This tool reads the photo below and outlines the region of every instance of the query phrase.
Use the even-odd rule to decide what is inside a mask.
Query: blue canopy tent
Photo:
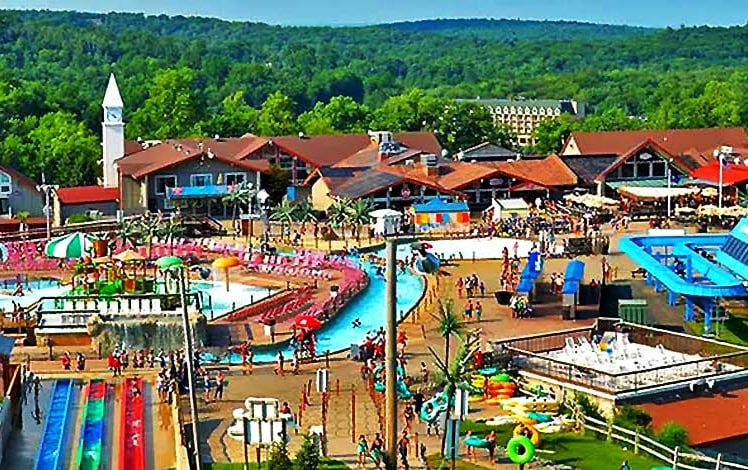
[[[539,252],[533,251],[528,255],[528,260],[520,276],[520,281],[516,290],[516,293],[520,295],[525,295],[532,297],[534,292],[535,282],[541,274],[543,266],[543,260]]]

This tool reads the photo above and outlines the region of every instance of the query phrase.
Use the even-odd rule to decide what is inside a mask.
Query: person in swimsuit
[[[366,439],[365,435],[361,434],[358,439],[357,446],[358,467],[365,467],[366,459],[369,449],[368,443]]]

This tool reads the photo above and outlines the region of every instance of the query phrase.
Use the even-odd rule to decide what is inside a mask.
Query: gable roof
[[[512,158],[516,156],[516,152],[511,150],[489,142],[484,142],[460,152],[461,156],[460,160],[468,160],[472,158],[478,159],[507,158]]]
[[[563,157],[563,161],[576,175],[578,179],[578,184],[586,186],[592,186],[600,174],[613,164],[619,157],[615,155],[572,155]]]
[[[572,132],[566,141],[560,154],[565,154],[569,142],[573,139],[581,154],[586,155],[614,154],[621,155],[643,141],[650,140],[659,144],[671,155],[678,155],[691,149],[695,149],[700,152],[707,152],[722,145],[741,147],[748,145],[748,136],[743,127],[730,127],[726,128],[678,129],[652,130],[614,131],[588,132]]]
[[[102,186],[95,185],[93,186],[85,186],[58,188],[56,191],[57,196],[61,203],[66,204],[80,204],[106,202],[115,202],[119,201],[120,195],[119,188],[106,188]]]
[[[360,134],[343,134],[317,135],[301,137],[297,136],[288,136],[274,137],[269,139],[272,143],[288,153],[297,156],[311,165],[317,167],[332,166],[369,146],[371,142],[368,134],[362,133]],[[393,134],[394,139],[408,148],[421,150],[428,153],[441,154],[442,148],[433,132],[403,132]]]
[[[511,177],[528,182],[534,183],[544,187],[572,186],[577,183],[577,176],[557,155],[552,154],[544,158],[539,159],[535,158],[517,160],[502,162],[487,162],[483,165],[490,165],[498,169],[504,174]]]
[[[4,165],[0,165],[0,170],[10,176],[12,180],[13,180],[20,184],[31,188],[36,190],[37,183],[33,180],[25,175],[17,171],[13,168],[9,166]]]
[[[248,137],[221,139],[178,139],[165,141],[124,157],[117,161],[118,166],[121,174],[138,179],[153,173],[197,158],[213,158],[224,163],[252,171],[266,171],[269,167],[269,162],[265,160],[251,160],[245,158],[268,143],[267,139],[247,136]]]

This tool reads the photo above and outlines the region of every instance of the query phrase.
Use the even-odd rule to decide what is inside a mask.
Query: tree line
[[[115,71],[126,106],[127,137],[159,138],[217,134],[226,136],[306,133],[355,132],[373,128],[393,130],[434,130],[444,146],[453,152],[488,139],[510,146],[513,136],[492,126],[486,110],[456,98],[491,97],[572,98],[589,103],[596,113],[581,122],[562,118],[539,129],[537,152],[556,150],[561,137],[573,128],[608,129],[631,127],[684,127],[748,125],[748,27],[715,28],[705,27],[657,30],[552,23],[469,20],[345,28],[284,27],[201,18],[62,12],[4,12],[0,12],[0,163],[9,164],[38,180],[43,172],[48,180],[63,185],[94,183],[100,172],[101,101],[109,72]]]

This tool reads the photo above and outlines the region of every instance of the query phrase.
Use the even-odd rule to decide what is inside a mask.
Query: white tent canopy
[[[639,199],[663,199],[669,197],[677,197],[691,195],[699,192],[699,189],[693,188],[671,187],[672,188],[662,187],[645,187],[623,186],[617,189],[621,194]]]
[[[607,197],[590,194],[584,194],[580,195],[572,194],[566,194],[563,199],[592,208],[600,208],[604,206],[619,206],[619,201]]]
[[[493,199],[490,207],[485,211],[491,211],[492,221],[496,221],[502,218],[510,217],[514,214],[520,217],[526,217],[529,210],[529,205],[524,199],[518,198],[512,198],[508,199]]]
[[[373,220],[372,226],[376,235],[392,235],[398,233],[400,229],[403,215],[399,212],[388,208],[384,209],[381,209],[370,212],[369,215]]]

